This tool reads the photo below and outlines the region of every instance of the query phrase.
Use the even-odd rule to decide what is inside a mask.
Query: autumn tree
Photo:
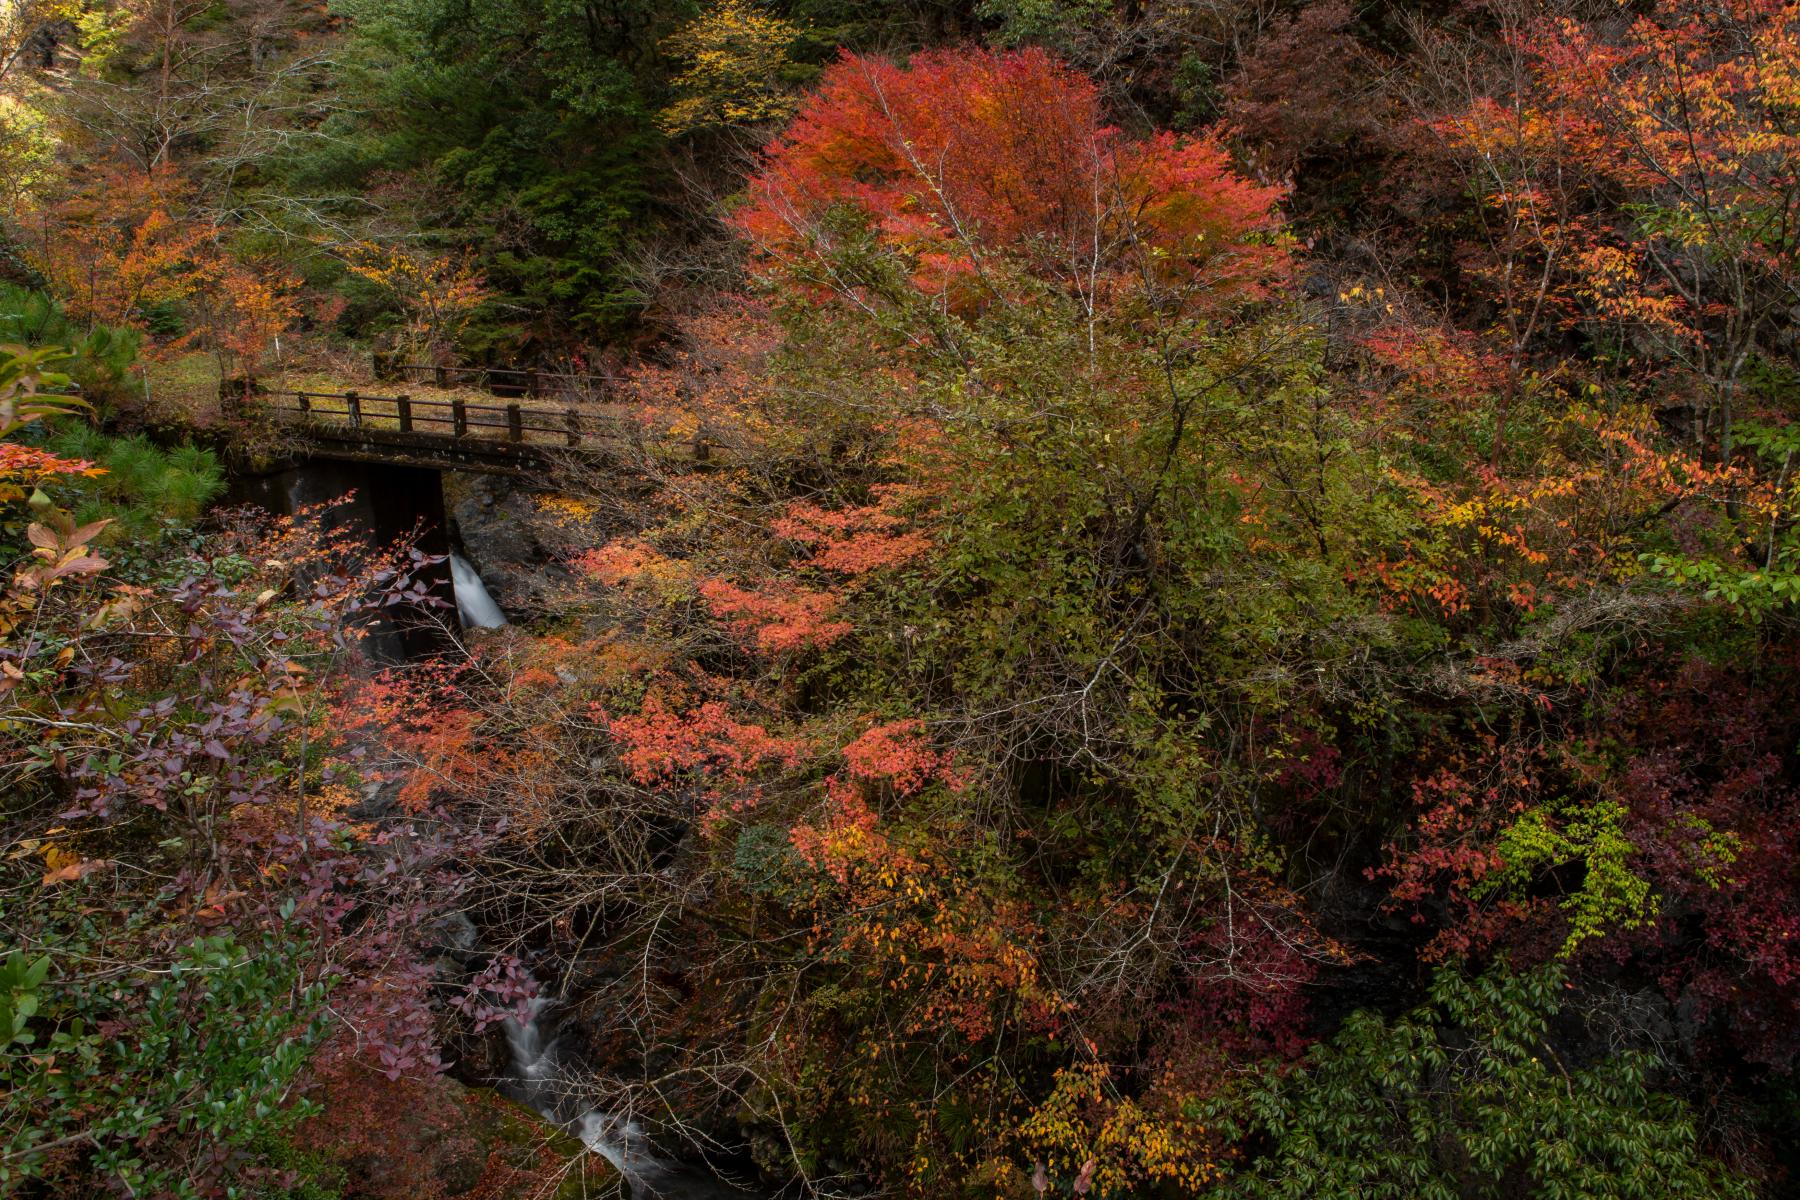
[[[766,12],[746,0],[722,0],[666,40],[663,48],[687,65],[670,83],[680,98],[663,110],[658,122],[665,131],[675,135],[780,120],[793,114],[795,102],[785,89],[783,76],[793,68],[788,53],[801,32],[796,25]]]
[[[876,59],[847,56],[829,70],[788,131],[771,148],[737,222],[767,261],[805,282],[846,295],[876,287],[876,280],[833,274],[832,255],[862,233],[898,257],[908,273],[902,282],[955,308],[1006,300],[1006,272],[1019,269],[1072,295],[1095,321],[1112,288],[1134,288],[1159,307],[1178,310],[1228,297],[1256,296],[1281,277],[1286,263],[1271,214],[1279,190],[1255,185],[1233,173],[1221,145],[1206,138],[1131,140],[1102,123],[1096,87],[1039,50],[1012,54],[926,53],[904,69]],[[861,229],[830,219],[835,209],[857,216]]]
[[[1509,35],[1523,68],[1512,95],[1481,99],[1446,125],[1472,162],[1488,164],[1479,192],[1506,229],[1501,241],[1530,248],[1533,260],[1501,271],[1506,321],[1540,329],[1553,322],[1642,346],[1644,353],[1679,365],[1694,393],[1672,397],[1694,415],[1690,434],[1731,458],[1744,375],[1757,355],[1776,351],[1770,336],[1793,288],[1797,154],[1788,126],[1796,31],[1793,10],[1776,4],[1735,4],[1715,9],[1669,2],[1610,31],[1568,19],[1520,23]]]
[[[246,263],[223,259],[214,264],[196,290],[196,308],[220,364],[220,378],[224,381],[238,381],[247,387],[253,383],[270,351],[280,349],[280,339],[298,321],[300,280],[273,262]]]
[[[420,247],[364,240],[343,247],[341,252],[350,272],[376,286],[399,311],[403,320],[396,339],[398,352],[409,361],[424,359],[447,350],[490,294],[469,254],[439,253]]]
[[[1034,1176],[1118,1196],[1148,1185],[1200,1192],[1213,1175],[1182,1106],[1223,1064],[1209,1049],[1224,1032],[1260,1048],[1295,1044],[1304,982],[1343,954],[1280,881],[1251,797],[1287,778],[1283,761],[1326,674],[1305,669],[1296,626],[1324,645],[1367,598],[1340,585],[1379,488],[1316,374],[1316,336],[1284,300],[1291,252],[1274,209],[1280,191],[1244,179],[1214,139],[1133,138],[1104,124],[1095,86],[1044,53],[923,53],[906,66],[852,55],[835,64],[767,155],[738,216],[779,326],[748,316],[698,322],[681,351],[626,383],[647,434],[637,462],[660,486],[619,530],[572,558],[600,621],[595,665],[530,668],[530,712],[562,708],[554,756],[531,753],[530,784],[483,783],[475,793],[550,799],[593,839],[585,856],[554,873],[566,895],[618,898],[608,935],[622,950],[683,920],[709,952],[703,1012],[635,982],[616,1007],[654,1044],[698,1027],[714,1105],[744,1108],[781,1133],[778,1170],[813,1176],[818,1145],[842,1146],[895,1188],[928,1195],[981,1178],[1021,1191]],[[664,883],[628,871],[647,809],[684,827]],[[681,472],[651,434],[704,429],[731,452],[718,472]],[[1164,1004],[1191,1014],[1142,1073],[1125,1065]],[[746,919],[698,930],[691,899],[716,888],[744,898]],[[1247,684],[1252,662],[1292,652],[1295,683]],[[604,792],[552,763],[602,762]],[[507,733],[502,745],[533,747],[543,735]]]
[[[179,304],[201,287],[216,256],[213,229],[193,211],[191,187],[172,167],[148,173],[108,167],[57,189],[38,192],[25,237],[26,257],[51,285],[72,316],[97,324],[144,327],[153,308]]]

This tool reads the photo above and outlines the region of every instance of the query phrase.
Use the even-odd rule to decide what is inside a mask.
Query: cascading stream
[[[588,1149],[609,1161],[629,1183],[634,1200],[738,1200],[748,1194],[679,1164],[658,1157],[638,1123],[586,1103],[572,1082],[555,1035],[544,1019],[555,1002],[541,993],[526,1004],[524,1019],[510,1015],[502,1022],[510,1053],[512,1074],[503,1084],[503,1091],[549,1120],[574,1132]],[[470,562],[452,552],[449,561],[458,613],[465,628],[494,629],[509,624]]]
[[[543,1018],[554,1002],[541,995],[530,1000],[525,1021],[511,1015],[503,1022],[514,1071],[502,1086],[505,1093],[577,1135],[588,1149],[609,1161],[629,1183],[634,1200],[740,1200],[748,1195],[655,1155],[647,1137],[637,1123],[585,1103],[570,1083],[554,1034],[547,1034]]]

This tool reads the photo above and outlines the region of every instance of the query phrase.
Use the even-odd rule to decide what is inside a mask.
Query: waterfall
[[[508,625],[505,615],[489,594],[479,575],[469,563],[459,555],[452,553],[449,557],[456,606],[463,625],[468,628],[492,629]]]
[[[740,1197],[744,1194],[656,1156],[646,1135],[637,1123],[585,1103],[570,1084],[553,1032],[547,1036],[543,1018],[554,1002],[541,994],[529,1001],[524,1020],[509,1015],[503,1022],[514,1071],[502,1090],[552,1122],[570,1129],[590,1150],[609,1161],[628,1182],[635,1200],[713,1200],[724,1197]]]
[[[504,1027],[516,1075],[510,1082],[517,1091],[520,1101],[546,1115],[555,1103],[555,1096],[547,1091],[546,1085],[554,1082],[554,1062],[544,1041],[540,1018],[549,1001],[541,995],[529,1000],[525,1021],[511,1015],[504,1020]]]

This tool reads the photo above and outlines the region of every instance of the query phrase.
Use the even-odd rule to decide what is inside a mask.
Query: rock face
[[[467,474],[446,474],[444,483],[452,542],[480,576],[488,592],[510,617],[542,608],[543,571],[552,558],[536,535],[537,514],[530,493],[516,481],[504,477]]]
[[[332,1081],[324,1112],[303,1127],[296,1142],[330,1148],[331,1163],[341,1174],[343,1200],[445,1200],[463,1196],[475,1200],[577,1200],[625,1194],[617,1170],[564,1131],[543,1121],[538,1115],[489,1089],[469,1088],[446,1077],[392,1081],[360,1070]]]

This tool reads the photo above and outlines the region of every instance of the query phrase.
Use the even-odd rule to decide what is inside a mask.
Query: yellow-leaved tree
[[[746,0],[721,0],[667,39],[664,49],[687,65],[671,82],[678,98],[661,113],[659,124],[673,136],[784,119],[793,114],[797,103],[785,84],[795,65],[789,53],[802,32],[800,27]]]
[[[402,314],[403,322],[396,332],[396,350],[404,358],[418,359],[436,354],[452,345],[478,309],[492,297],[471,252],[437,253],[420,247],[363,240],[338,248],[349,271],[381,288]]]

